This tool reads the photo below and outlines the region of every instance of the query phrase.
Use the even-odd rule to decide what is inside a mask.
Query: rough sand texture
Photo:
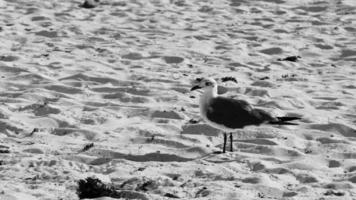
[[[53,199],[78,200],[76,193],[77,181],[88,176],[95,176],[126,191],[131,198],[143,193],[148,199],[163,199],[173,195],[182,199],[304,199],[356,199],[356,194],[356,4],[355,0],[257,0],[253,1],[243,0],[220,1],[206,0],[187,1],[182,0],[118,1],[103,0],[93,9],[80,8],[82,1],[74,0],[0,0],[0,200]],[[239,83],[228,82],[222,83],[219,91],[225,95],[246,100],[277,115],[304,116],[300,126],[270,127],[251,127],[236,132],[234,144],[236,152],[217,155],[211,152],[221,149],[222,135],[199,120],[198,92],[189,93],[191,79],[201,76],[209,76],[217,79],[227,76],[234,76]],[[302,56],[297,62],[277,61],[288,56]],[[200,121],[194,125],[191,119]]]

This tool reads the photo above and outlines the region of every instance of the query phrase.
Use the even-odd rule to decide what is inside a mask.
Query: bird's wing
[[[261,122],[268,122],[269,124],[282,125],[298,125],[295,123],[289,121],[299,120],[302,118],[298,117],[291,117],[286,116],[282,117],[273,117],[272,115],[265,111],[260,109],[253,109],[252,112],[253,112],[255,117],[257,117]]]
[[[271,115],[271,114],[264,110],[260,109],[253,109],[252,112],[254,117],[258,119],[258,120],[262,122],[260,123],[268,121],[271,122],[276,121],[277,119]]]
[[[258,125],[265,121],[265,118],[270,117],[267,112],[261,111],[263,110],[253,109],[249,103],[245,101],[221,97],[217,97],[212,100],[207,109],[207,117],[209,120],[219,124],[221,124],[229,128],[242,128],[248,125]]]

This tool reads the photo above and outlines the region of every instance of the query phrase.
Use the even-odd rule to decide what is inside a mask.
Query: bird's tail
[[[269,122],[270,124],[283,125],[298,125],[298,124],[290,122],[291,121],[298,120],[302,119],[299,117],[277,117],[276,119],[278,120]]]

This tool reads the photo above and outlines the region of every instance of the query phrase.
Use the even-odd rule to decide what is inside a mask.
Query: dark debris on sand
[[[2,145],[0,145],[0,153],[10,153],[9,147]]]
[[[175,195],[170,193],[168,193],[164,194],[165,197],[174,198],[179,198],[179,197]]]
[[[87,151],[92,148],[94,147],[94,143],[88,143],[90,144],[86,144],[83,148],[84,149],[82,149],[78,152],[83,152]]]
[[[190,124],[196,124],[200,121],[195,119],[191,119],[187,122]]]
[[[9,153],[11,152],[7,149],[0,149],[0,153]]]
[[[346,194],[344,192],[340,192],[331,190],[329,190],[323,194],[326,196],[333,196],[331,195],[338,196],[343,196]]]
[[[289,56],[287,57],[286,57],[282,59],[276,59],[279,61],[285,61],[296,62],[302,57],[300,56]]]
[[[77,194],[80,199],[89,198],[89,199],[103,197],[108,197],[120,199],[134,199],[145,200],[149,200],[147,196],[144,194],[138,192],[126,190],[119,190],[117,189],[113,186],[107,185],[101,182],[99,179],[95,178],[87,177],[86,179],[82,179],[78,181],[78,183]]]
[[[90,9],[90,8],[94,8],[98,5],[99,1],[100,0],[85,0],[84,3],[79,7]]]
[[[271,79],[267,76],[266,76],[259,78],[259,80],[266,80]]]
[[[77,192],[78,196],[80,199],[89,198],[95,198],[105,196],[115,196],[116,194],[116,190],[112,187],[106,185],[99,180],[100,179],[92,178],[89,177],[84,180],[82,179],[78,181],[78,185]]]
[[[236,78],[229,76],[230,77],[225,77],[221,78],[222,82],[232,81],[233,82],[237,83],[237,82]]]

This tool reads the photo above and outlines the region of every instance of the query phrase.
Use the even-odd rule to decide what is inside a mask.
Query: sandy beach
[[[82,0],[43,1],[39,0],[0,0],[0,200],[78,200],[78,180],[94,177],[124,193],[126,199],[151,199],[251,200],[258,199],[329,200],[333,199],[352,200],[356,198],[356,0],[221,0],[189,0],[102,0],[95,2],[92,8],[84,8]],[[251,126],[234,132],[234,152],[213,154],[222,149],[222,132],[205,124],[199,113],[200,91],[190,91],[192,80],[200,77],[212,77],[219,83],[219,95],[244,100],[277,116],[297,116],[302,118],[296,126]],[[118,199],[113,197],[97,197],[98,200]],[[233,78],[237,81],[222,81],[227,77]]]

